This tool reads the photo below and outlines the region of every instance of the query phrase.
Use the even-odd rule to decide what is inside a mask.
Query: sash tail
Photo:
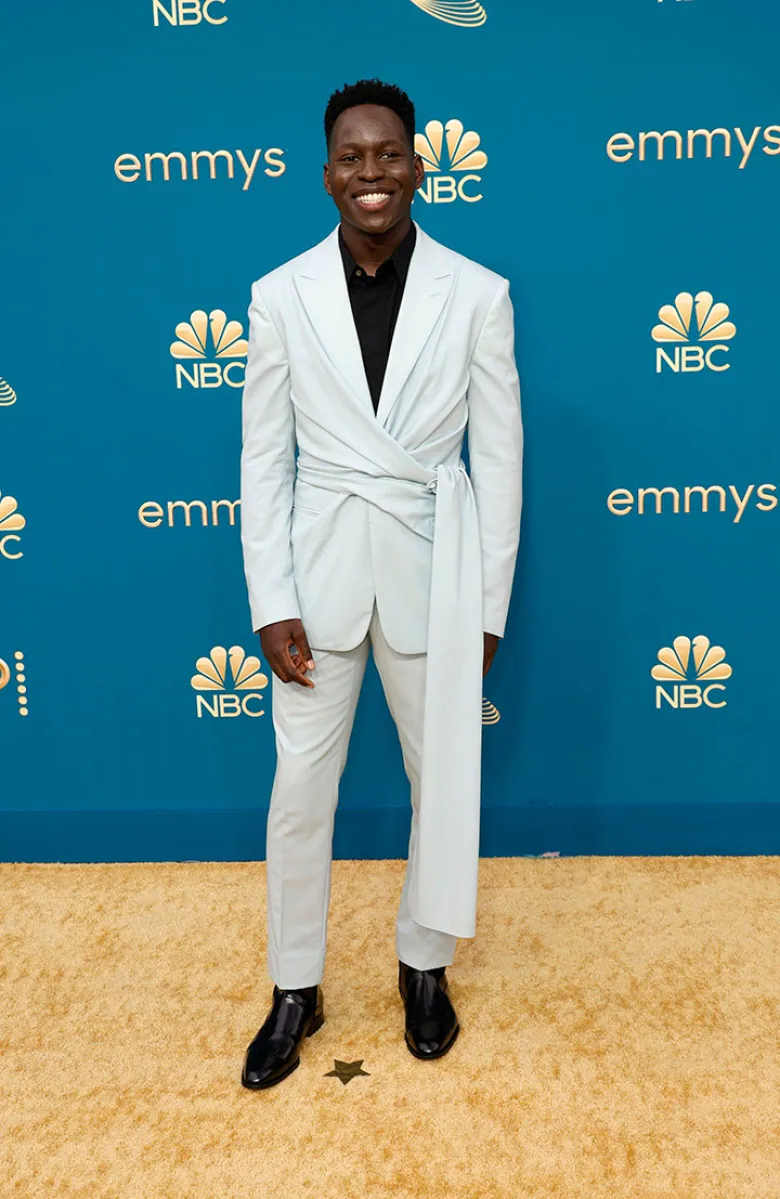
[[[417,924],[459,937],[471,937],[475,934],[479,848],[482,711],[483,617],[481,551],[476,502],[470,480],[462,464],[439,466],[429,489],[436,490],[420,802],[417,848],[410,888],[410,911]]]

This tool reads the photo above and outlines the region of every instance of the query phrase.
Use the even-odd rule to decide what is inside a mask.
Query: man
[[[272,704],[278,760],[267,822],[268,968],[274,984],[272,1010],[247,1051],[241,1083],[256,1090],[278,1083],[298,1066],[301,1043],[324,1023],[322,992],[334,813],[369,642],[396,725],[412,793],[412,826],[396,936],[407,1048],[418,1058],[438,1058],[451,1048],[459,1028],[444,976],[459,936],[474,936],[479,828],[481,684],[504,630],[519,538],[522,446],[519,388],[513,349],[513,316],[506,280],[437,243],[411,220],[410,209],[425,168],[414,151],[415,111],[405,92],[373,79],[336,91],[327,104],[325,187],[340,212],[340,225],[322,242],[253,284],[243,414],[242,537],[253,624],[274,675]],[[467,426],[471,479],[460,457]]]

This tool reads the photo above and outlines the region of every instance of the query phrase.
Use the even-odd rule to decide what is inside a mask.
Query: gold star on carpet
[[[363,1059],[353,1062],[344,1062],[334,1058],[334,1069],[326,1073],[324,1077],[335,1076],[346,1086],[350,1080],[360,1075],[369,1076],[371,1075],[362,1069]]]

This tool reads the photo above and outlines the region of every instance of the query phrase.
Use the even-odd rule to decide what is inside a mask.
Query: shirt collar
[[[381,266],[391,264],[395,269],[401,284],[405,284],[416,241],[416,226],[412,220],[409,230],[392,255]],[[357,266],[343,239],[342,230],[339,224],[338,233],[338,241],[347,282],[350,281]]]

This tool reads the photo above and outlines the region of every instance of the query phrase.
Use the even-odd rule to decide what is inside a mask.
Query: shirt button
[[[358,276],[362,276],[363,275],[363,271],[361,268],[357,268],[356,273]]]

